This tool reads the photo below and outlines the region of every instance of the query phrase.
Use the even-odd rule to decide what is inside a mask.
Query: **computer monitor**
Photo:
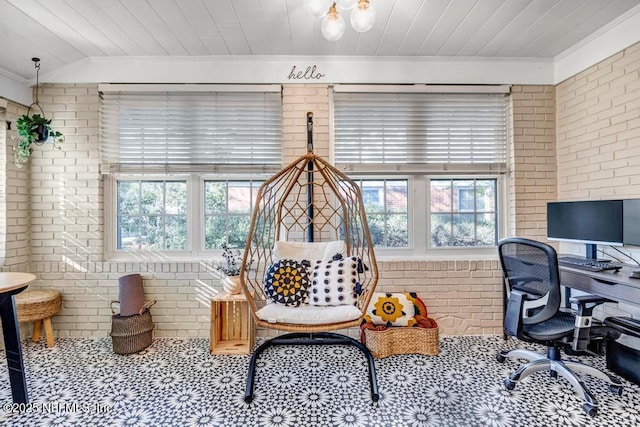
[[[549,240],[574,242],[586,244],[586,258],[591,259],[597,258],[597,244],[623,246],[623,200],[591,200],[589,201],[553,202],[547,203],[547,234]]]
[[[640,246],[640,199],[625,199],[623,202],[623,243],[626,245]]]

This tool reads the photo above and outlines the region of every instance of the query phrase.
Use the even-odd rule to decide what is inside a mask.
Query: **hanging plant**
[[[51,119],[47,119],[38,101],[39,85],[39,77],[40,59],[35,57],[31,59],[35,63],[36,77],[35,102],[29,106],[27,113],[17,118],[16,120],[18,136],[13,136],[12,139],[19,139],[17,146],[13,147],[15,155],[15,163],[17,167],[21,167],[27,162],[33,151],[33,144],[41,145],[50,138],[52,139],[54,148],[61,149],[61,145],[64,141],[64,135],[58,131],[54,131],[51,127]],[[29,115],[33,107],[37,107],[42,115],[38,114]]]
[[[14,146],[15,156],[15,162],[16,166],[21,167],[26,163],[33,151],[33,144],[42,145],[47,139],[51,138],[55,149],[61,149],[61,145],[64,141],[64,135],[58,131],[54,131],[51,127],[51,119],[47,119],[39,114],[35,114],[31,116],[25,114],[17,118],[16,122],[19,139],[17,146]]]

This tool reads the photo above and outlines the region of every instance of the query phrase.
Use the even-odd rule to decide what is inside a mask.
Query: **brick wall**
[[[636,44],[589,68],[556,86],[557,118],[558,200],[608,199],[615,198],[640,198],[640,192],[640,115],[640,44]],[[630,315],[640,316],[640,308],[626,304],[606,304],[605,315]],[[562,243],[561,251],[584,251],[582,245],[571,245]],[[624,251],[640,260],[640,251],[635,247],[624,247]]]
[[[558,197],[564,200],[620,198],[640,197],[640,175],[637,171],[640,164],[640,51],[639,43],[568,79],[557,86],[557,139],[558,161]]]
[[[555,122],[555,88],[551,86],[513,86],[511,90],[511,98],[512,128],[510,133],[513,148],[510,153],[511,178],[510,182],[511,224],[510,234],[542,241],[546,241],[546,203],[557,199],[556,182],[557,184],[556,165]]]
[[[5,160],[0,168],[2,169],[1,187],[2,201],[2,212],[7,213],[3,215],[4,251],[4,262],[2,270],[7,271],[29,271],[30,253],[30,211],[29,196],[30,192],[29,169],[28,165],[18,169],[13,162],[14,156],[13,146],[17,143],[11,137],[17,135],[14,118],[27,112],[27,108],[8,101],[6,112],[6,120],[12,122],[12,129],[2,133],[4,137],[3,150],[2,156]],[[3,119],[2,130],[6,130],[6,124]]]
[[[30,228],[31,271],[39,277],[35,287],[55,287],[63,293],[63,310],[54,319],[54,328],[60,336],[107,336],[110,326],[109,301],[117,298],[119,276],[139,271],[145,280],[146,299],[158,301],[152,310],[157,336],[209,336],[209,300],[221,287],[210,263],[112,262],[104,261],[104,213],[103,177],[99,172],[98,145],[98,117],[99,99],[96,85],[41,85],[40,101],[54,123],[67,136],[63,151],[56,151],[46,146],[37,150],[30,162]],[[501,279],[496,260],[409,260],[395,261],[382,259],[379,264],[380,278],[378,291],[415,291],[426,301],[431,316],[438,320],[443,334],[496,334],[502,331]],[[516,199],[510,216],[522,223],[513,229],[529,236],[541,235],[537,228],[543,227],[542,201],[554,197],[553,124],[553,87],[517,87],[510,110],[516,119],[511,127],[514,163],[509,186]],[[283,86],[283,110],[285,164],[306,152],[306,111],[314,112],[315,151],[326,157],[329,152],[329,92],[326,84],[296,85]],[[543,162],[530,161],[530,157],[540,154],[545,158]]]

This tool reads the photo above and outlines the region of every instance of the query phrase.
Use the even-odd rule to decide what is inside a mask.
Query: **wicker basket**
[[[439,328],[401,327],[390,327],[381,331],[372,330],[368,329],[364,331],[366,344],[373,356],[377,358],[383,358],[391,355],[402,354],[413,354],[436,355],[439,353]]]
[[[112,327],[110,335],[112,337],[113,349],[115,353],[123,355],[126,354],[136,353],[148,347],[152,342],[152,333],[154,326],[151,315],[150,310],[144,310],[141,315],[123,316],[117,314],[112,316]]]

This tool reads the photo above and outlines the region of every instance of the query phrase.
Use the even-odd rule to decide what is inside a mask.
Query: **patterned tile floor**
[[[120,356],[113,354],[110,339],[58,339],[56,347],[49,350],[43,341],[35,344],[25,340],[24,353],[29,395],[33,406],[27,413],[7,412],[11,400],[5,355],[0,354],[0,401],[3,405],[0,420],[1,426],[288,426],[493,426],[497,427],[520,426],[640,426],[640,395],[638,386],[624,381],[626,388],[623,397],[613,396],[605,385],[596,380],[585,380],[600,403],[600,411],[594,419],[581,412],[581,402],[563,379],[555,380],[542,373],[535,374],[518,385],[514,391],[505,391],[502,379],[519,364],[514,361],[496,363],[495,356],[499,349],[517,345],[513,339],[506,343],[498,336],[443,337],[439,356],[400,355],[376,361],[381,400],[377,405],[371,404],[365,361],[355,348],[340,346],[273,347],[264,353],[259,364],[254,403],[248,405],[243,402],[244,385],[249,356],[209,356],[207,339],[156,339],[148,349],[136,355]],[[590,359],[597,367],[605,367],[603,358]]]

